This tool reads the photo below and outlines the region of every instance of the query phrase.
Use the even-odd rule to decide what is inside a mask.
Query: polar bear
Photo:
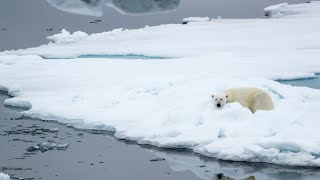
[[[271,96],[266,92],[258,88],[250,87],[243,87],[241,88],[232,88],[224,91],[224,92],[214,95],[211,96],[214,102],[215,106],[219,108],[223,107],[226,103],[238,102],[239,103],[244,107],[248,108],[253,113],[254,113],[258,110],[270,110],[274,109],[273,102]]]

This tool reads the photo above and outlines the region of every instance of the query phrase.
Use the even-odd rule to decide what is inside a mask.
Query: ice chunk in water
[[[67,143],[56,143],[55,141],[51,140],[47,141],[49,142],[42,142],[34,146],[28,147],[27,150],[28,152],[32,152],[37,151],[45,152],[49,150],[67,150],[69,146],[69,144]]]

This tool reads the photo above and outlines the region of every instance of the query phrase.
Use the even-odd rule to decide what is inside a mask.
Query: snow
[[[85,38],[72,42],[59,42],[59,35],[56,42],[38,47],[0,53],[0,87],[14,93],[15,97],[8,100],[11,105],[32,105],[31,109],[24,112],[25,115],[47,119],[52,118],[79,127],[113,130],[117,138],[136,141],[141,144],[149,144],[160,147],[188,148],[203,155],[226,160],[240,161],[263,162],[296,166],[320,166],[320,133],[317,133],[319,124],[320,90],[281,84],[273,80],[313,77],[320,69],[319,59],[320,55],[320,3],[314,2],[306,4],[287,6],[302,10],[294,18],[248,19],[224,19],[186,25],[176,24],[158,26],[132,30],[119,29],[108,32],[93,34]],[[229,88],[244,86],[257,87],[269,92],[274,101],[275,111],[259,111],[254,114],[237,103],[231,103],[219,111],[212,104],[210,95]],[[169,57],[166,59],[125,59],[95,58],[109,55],[155,57]],[[84,55],[88,58],[76,58]]]
[[[0,180],[10,180],[10,176],[1,172],[0,173]]]
[[[183,24],[186,24],[190,22],[206,22],[210,20],[209,17],[187,17],[189,18],[184,18],[182,21]]]

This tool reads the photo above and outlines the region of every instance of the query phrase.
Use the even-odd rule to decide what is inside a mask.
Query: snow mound
[[[206,22],[210,20],[209,17],[187,17],[189,18],[185,18],[182,20],[182,24],[187,24],[191,22]]]
[[[0,180],[10,180],[10,176],[1,172],[0,175]]]
[[[89,35],[83,32],[79,31],[77,31],[72,34],[64,29],[63,30],[62,28],[61,33],[50,36],[47,37],[47,39],[55,43],[73,43],[84,39],[88,37]]]

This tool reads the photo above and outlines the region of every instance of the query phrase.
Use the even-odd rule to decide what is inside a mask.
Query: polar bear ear
[[[212,98],[214,98],[214,95],[211,95]]]
[[[226,95],[226,98],[228,98],[228,95]]]

